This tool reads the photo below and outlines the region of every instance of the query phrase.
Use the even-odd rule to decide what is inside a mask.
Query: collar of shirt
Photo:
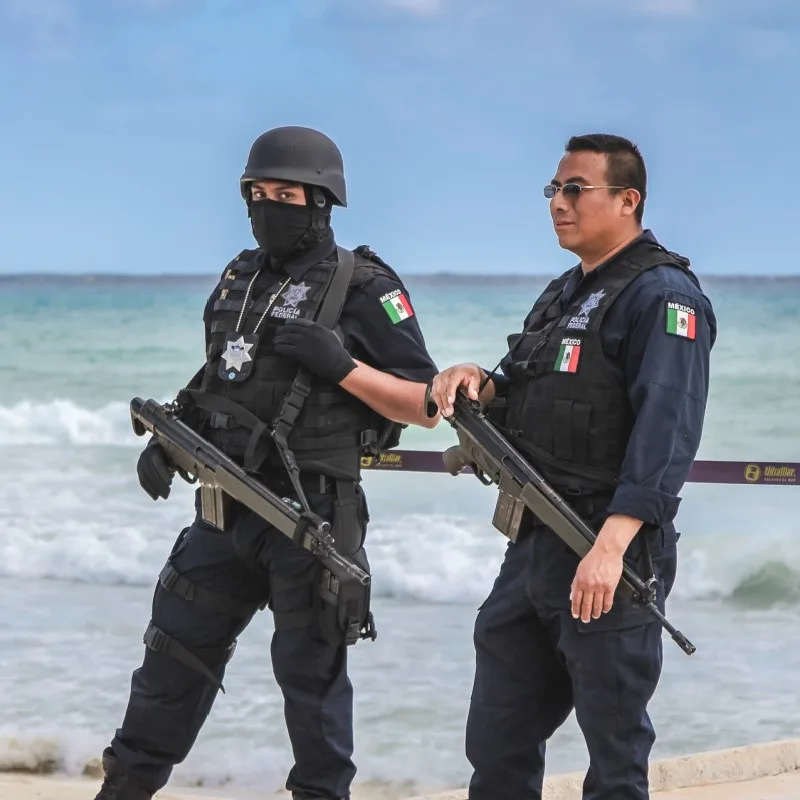
[[[324,260],[336,250],[336,245],[332,229],[329,229],[324,237],[318,245],[294,259],[283,264],[279,268],[272,267],[276,271],[283,271],[296,282],[301,280],[308,269]]]
[[[263,249],[258,249],[254,257],[239,269],[239,274],[250,274],[261,268],[276,274],[283,272],[296,282],[301,280],[308,269],[328,257],[335,251],[336,247],[333,230],[329,229],[326,235],[318,245],[294,259],[277,267],[272,265]]]
[[[649,242],[658,243],[656,238],[650,229],[644,229],[640,235],[633,240],[624,248],[616,253],[607,261],[602,263],[588,274],[584,275],[580,263],[574,267],[562,293],[562,309],[565,309],[571,299],[578,289],[584,286],[595,279],[594,277],[605,268],[619,256],[630,248],[642,242]]]

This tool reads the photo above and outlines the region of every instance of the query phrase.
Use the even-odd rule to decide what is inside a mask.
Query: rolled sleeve
[[[680,502],[679,498],[667,492],[636,485],[619,485],[608,508],[608,514],[623,514],[653,525],[660,526],[672,520],[676,516]]]
[[[630,331],[625,359],[625,372],[628,377],[628,395],[636,418],[623,463],[617,488],[607,512],[628,515],[655,526],[667,524],[676,516],[680,502],[678,494],[688,477],[700,443],[708,392],[710,352],[713,342],[712,320],[713,314],[706,298],[700,293],[694,296],[662,287],[641,300]],[[669,332],[673,326],[668,318],[668,303],[677,303],[681,308],[693,311],[694,321],[687,326],[679,326],[679,330],[689,332],[688,336]]]

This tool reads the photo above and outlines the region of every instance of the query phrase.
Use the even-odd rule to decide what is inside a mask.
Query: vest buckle
[[[377,447],[379,440],[377,432],[373,429],[368,429],[360,431],[360,448],[364,451],[371,453],[373,455],[377,455],[378,449]]]
[[[217,412],[213,412],[209,422],[211,428],[216,429],[228,429],[230,426],[231,417],[230,415]]]

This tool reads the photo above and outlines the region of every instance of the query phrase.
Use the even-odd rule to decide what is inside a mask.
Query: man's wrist
[[[608,554],[622,557],[633,539],[643,524],[641,520],[623,514],[613,514],[606,520],[597,537],[595,547]]]
[[[337,385],[341,386],[353,372],[357,370],[359,365],[358,362],[348,355],[349,363],[345,364],[343,359],[341,367],[332,378],[332,382],[336,383]]]

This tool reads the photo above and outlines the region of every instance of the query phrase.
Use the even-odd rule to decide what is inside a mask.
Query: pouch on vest
[[[360,452],[365,455],[379,456],[383,451],[395,448],[400,444],[402,432],[408,424],[394,422],[374,414],[374,428],[363,432]]]
[[[336,496],[333,502],[334,508],[331,526],[331,534],[334,540],[336,549],[342,555],[349,556],[355,553],[363,547],[367,523],[369,518],[364,495],[360,485],[349,481],[340,481],[336,480]]]
[[[334,645],[344,644],[349,647],[366,638],[375,639],[377,635],[370,607],[371,586],[365,587],[354,579],[350,578],[340,580],[323,567],[318,583],[315,598],[316,607],[315,620],[315,631],[322,640]],[[350,557],[369,574],[369,564],[364,550],[360,549]]]
[[[317,633],[323,640],[332,644],[344,643],[348,646],[355,644],[360,638],[377,638],[370,606],[371,586],[364,586],[354,579],[339,579],[323,568],[317,586],[316,600],[318,607],[315,615]],[[369,564],[363,547],[369,515],[364,496],[359,485],[346,481],[337,481],[337,495],[334,501],[334,511],[331,531],[337,550],[342,554],[351,558],[369,574]]]

